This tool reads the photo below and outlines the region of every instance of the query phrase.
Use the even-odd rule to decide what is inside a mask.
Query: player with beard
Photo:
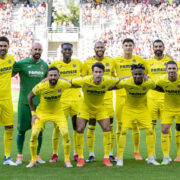
[[[26,167],[29,168],[36,166],[36,158],[38,142],[38,136],[39,134],[44,128],[45,123],[49,121],[54,123],[61,133],[63,138],[64,158],[66,168],[67,167],[72,167],[71,163],[69,159],[70,153],[70,139],[68,131],[68,127],[66,118],[62,109],[60,100],[63,92],[67,89],[71,87],[70,83],[64,80],[60,80],[59,77],[59,72],[58,68],[54,67],[52,67],[48,69],[47,81],[37,84],[29,94],[28,98],[28,102],[31,110],[32,118],[32,131],[30,143],[30,148],[32,160],[30,162]],[[40,102],[36,109],[35,111],[33,100],[36,95],[40,95]]]
[[[73,53],[73,45],[69,43],[63,43],[61,46],[62,50],[61,52],[63,56],[63,60],[57,60],[52,62],[50,66],[54,66],[58,68],[60,73],[60,77],[66,79],[72,79],[80,77],[82,70],[82,64],[80,60],[76,59],[72,59],[71,57]],[[70,89],[66,89],[62,95],[61,100],[61,105],[67,119],[68,119],[68,115],[70,115],[72,120],[73,130],[73,137],[74,157],[73,157],[76,162],[78,158],[76,142],[76,121],[78,110],[80,100],[82,95],[81,94],[80,89],[72,88]],[[60,137],[60,133],[59,128],[55,128],[53,132],[53,138],[52,136],[53,146],[53,154],[50,160],[51,164],[57,162],[58,156],[58,150]]]
[[[172,60],[173,59],[163,53],[165,48],[164,45],[163,41],[158,39],[153,42],[153,46],[154,56],[147,60],[146,63],[147,68],[149,77],[156,81],[158,77],[164,74],[166,74],[166,66],[165,66],[168,61]],[[153,126],[153,130],[154,140],[156,143],[156,134],[155,130],[156,126],[156,122],[158,119],[162,119],[161,115],[162,115],[163,108],[164,102],[164,93],[159,92],[152,90],[151,89],[148,93],[148,107],[150,111],[151,115],[152,122]],[[169,132],[169,143],[171,143],[171,139],[172,135],[171,134],[171,129]],[[155,156],[155,151],[154,154]]]
[[[12,55],[8,54],[9,45],[9,41],[6,37],[2,36],[0,38],[0,125],[5,127],[4,136],[4,151],[5,155],[4,156],[4,160],[3,164],[6,165],[11,165],[16,166],[16,163],[13,162],[10,156],[11,149],[12,145],[13,131],[13,107],[11,93],[11,81],[12,69],[15,62],[14,58]]]
[[[104,56],[105,50],[105,46],[103,42],[99,41],[97,42],[96,42],[94,47],[95,55],[84,62],[82,73],[82,76],[91,75],[92,75],[92,65],[96,63],[97,62],[101,62],[105,67],[104,76],[115,76],[114,72],[115,68],[115,65],[113,60],[112,59],[112,58]],[[113,93],[112,91],[108,91],[105,95],[104,100],[105,107],[108,113],[110,119],[111,135],[111,148],[109,156],[110,161],[114,163],[115,159],[113,155],[113,149],[114,145],[115,137],[113,129],[113,119],[114,115],[113,104]],[[87,141],[89,153],[89,157],[86,161],[86,162],[90,162],[94,161],[94,149],[95,133],[96,119],[90,119],[89,122],[88,130],[87,135]]]
[[[23,147],[25,138],[25,134],[27,130],[31,129],[31,112],[28,103],[28,95],[32,88],[46,77],[48,68],[48,64],[41,59],[42,50],[43,52],[42,45],[39,43],[35,42],[32,46],[31,53],[31,57],[28,57],[16,63],[13,68],[13,76],[19,73],[20,81],[20,92],[18,104],[18,122],[17,129],[18,127],[17,140],[17,145],[18,153],[16,163],[19,164],[17,165],[22,164],[23,158]],[[38,163],[45,163],[45,161],[43,161],[39,155],[42,142],[42,132],[40,132],[38,139],[37,160]],[[39,97],[37,96],[34,100],[34,107],[36,108],[39,103]]]
[[[175,138],[177,150],[177,156],[174,161],[179,162],[180,162],[180,75],[178,74],[178,70],[177,63],[174,61],[168,61],[166,65],[166,70],[168,74],[163,75],[158,78],[156,84],[161,87],[162,87],[165,92],[164,99],[164,108],[163,110],[161,122],[162,126],[161,143],[163,154],[164,155],[163,160],[161,164],[166,165],[170,163],[169,153],[170,151],[169,135],[169,131],[174,119],[176,124]]]

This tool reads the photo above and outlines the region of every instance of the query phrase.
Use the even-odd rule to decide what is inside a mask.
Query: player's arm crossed
[[[155,89],[152,89],[157,91],[160,92],[165,92],[163,88],[157,85],[156,85]]]
[[[40,119],[39,120],[41,119],[36,115],[35,114],[34,108],[33,99],[36,95],[31,91],[28,96],[28,103],[31,111],[32,117],[31,125],[32,124],[33,125],[34,124],[36,119]]]
[[[131,77],[131,75],[127,75],[129,76],[125,76],[119,77],[119,81],[115,84],[113,85],[108,89],[109,91],[119,89],[116,85],[121,81],[124,79]]]

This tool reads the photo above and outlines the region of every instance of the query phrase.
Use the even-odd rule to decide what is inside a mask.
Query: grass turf
[[[103,134],[98,124],[96,131],[96,138],[95,149],[96,161],[92,163],[88,164],[86,162],[85,167],[81,168],[75,167],[76,163],[72,161],[74,168],[64,168],[63,157],[62,140],[61,138],[59,153],[59,161],[54,164],[48,163],[49,160],[52,154],[51,141],[53,126],[51,123],[47,123],[45,130],[43,134],[43,142],[40,155],[42,156],[43,160],[47,160],[47,164],[39,165],[36,168],[28,169],[25,167],[28,163],[30,159],[29,140],[31,131],[26,132],[26,138],[24,146],[24,153],[23,151],[24,160],[23,164],[18,166],[19,167],[5,166],[3,164],[3,159],[4,149],[3,140],[4,128],[0,126],[0,152],[1,156],[0,161],[0,180],[6,180],[10,179],[17,180],[27,180],[31,179],[36,180],[47,180],[51,179],[52,180],[56,179],[67,180],[114,180],[118,179],[127,180],[142,180],[146,179],[149,180],[170,180],[177,179],[179,173],[180,163],[174,162],[167,166],[157,166],[149,165],[144,161],[135,161],[133,157],[133,144],[132,140],[131,131],[128,132],[126,147],[124,155],[124,167],[117,167],[114,163],[114,167],[104,167],[102,163],[103,159]],[[14,136],[11,157],[15,160],[17,153],[16,145],[17,119],[17,100],[18,93],[13,93],[14,111],[15,112],[14,117],[15,125],[14,132]],[[161,132],[160,131],[160,124],[158,121],[157,130],[157,134],[156,153],[157,159],[160,163],[162,159],[162,154],[161,150],[160,139]],[[141,130],[141,137],[140,152],[144,160],[147,155],[145,140],[145,133]],[[176,149],[174,139],[174,130],[175,128],[173,124],[172,131],[173,129],[173,135],[170,155],[173,160],[176,156]],[[85,139],[85,146],[84,150],[85,158],[89,157],[88,156],[87,144]],[[72,126],[69,118],[69,127],[71,138],[72,136]],[[115,148],[114,154],[116,154],[116,148]],[[72,150],[71,152],[71,161],[72,159]]]

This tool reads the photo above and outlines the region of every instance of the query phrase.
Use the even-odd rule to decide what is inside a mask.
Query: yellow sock
[[[169,150],[171,146],[172,134],[171,127],[169,130]]]
[[[175,138],[177,150],[177,154],[179,157],[180,153],[180,131],[177,131],[176,129],[175,134]]]
[[[95,126],[93,125],[89,125],[88,128],[87,136],[87,140],[88,148],[89,152],[94,151],[94,147],[95,137]]]
[[[116,135],[116,139],[117,147],[118,149],[118,145],[121,131],[121,125],[122,127],[121,123],[118,123],[117,121],[117,126]]]
[[[71,146],[70,137],[69,136],[68,129],[66,128],[60,128],[60,132],[61,132],[63,139],[63,143],[64,155],[64,159],[65,163],[67,161],[69,161]]]
[[[153,157],[155,150],[154,151],[155,147],[155,144],[154,139],[153,132],[152,128],[148,128],[150,129],[145,129],[146,135],[146,142],[148,154],[148,157]]]
[[[41,130],[40,128],[34,128],[36,129],[32,129],[32,132],[30,142],[30,147],[31,157],[34,162],[36,162],[37,151],[38,143],[38,137]]]
[[[58,154],[59,143],[60,139],[60,131],[58,127],[55,127],[53,131],[52,142],[53,154]]]
[[[115,136],[113,126],[113,122],[111,125],[110,123],[111,135],[111,147],[110,151],[113,151],[114,144],[115,140]]]
[[[164,157],[169,157],[169,134],[163,134],[162,132],[161,137],[161,144]]]
[[[123,158],[123,155],[126,142],[126,137],[128,130],[129,129],[124,128],[123,127],[119,138],[118,147],[118,154],[119,154],[118,158]]]
[[[132,134],[134,145],[134,151],[135,153],[139,153],[139,149],[140,139],[140,133],[138,128],[137,127],[132,129]]]
[[[4,142],[5,154],[6,158],[10,157],[10,155],[12,144],[13,132],[13,128],[9,129],[5,129],[4,134]]]
[[[153,119],[152,123],[153,137],[154,142],[156,145],[156,121],[154,120]],[[154,153],[153,153],[155,156],[155,147],[154,149]]]
[[[77,148],[76,135],[77,132],[74,130],[73,131],[73,145],[74,153],[77,153]]]
[[[108,132],[104,132],[104,137],[103,141],[104,147],[104,157],[109,157],[109,155],[111,147],[111,133],[109,130]]]
[[[79,157],[80,158],[84,158],[83,154],[84,142],[84,133],[78,133],[78,131],[76,136],[77,146],[77,150]]]

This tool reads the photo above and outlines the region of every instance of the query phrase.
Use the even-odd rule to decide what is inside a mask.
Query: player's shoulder
[[[92,57],[88,57],[84,62],[84,64],[90,64],[94,62],[95,62],[94,56],[90,56]]]
[[[132,61],[144,62],[145,61],[143,57],[137,55],[133,55],[132,57]]]
[[[77,65],[81,65],[83,63],[78,59],[72,59],[71,61],[72,63]]]
[[[122,56],[117,56],[119,57],[114,57],[110,59],[114,61],[116,62],[124,60],[124,57]]]
[[[5,60],[7,60],[9,64],[13,63],[14,65],[15,60],[14,56],[11,54],[7,54]]]
[[[163,74],[165,75],[162,75],[157,78],[157,82],[160,81],[165,81],[163,82],[168,81],[168,74]]]
[[[40,63],[43,65],[48,66],[47,62],[46,62],[42,59],[40,59]]]
[[[50,67],[59,65],[63,63],[63,61],[61,60],[55,60],[51,62]]]

